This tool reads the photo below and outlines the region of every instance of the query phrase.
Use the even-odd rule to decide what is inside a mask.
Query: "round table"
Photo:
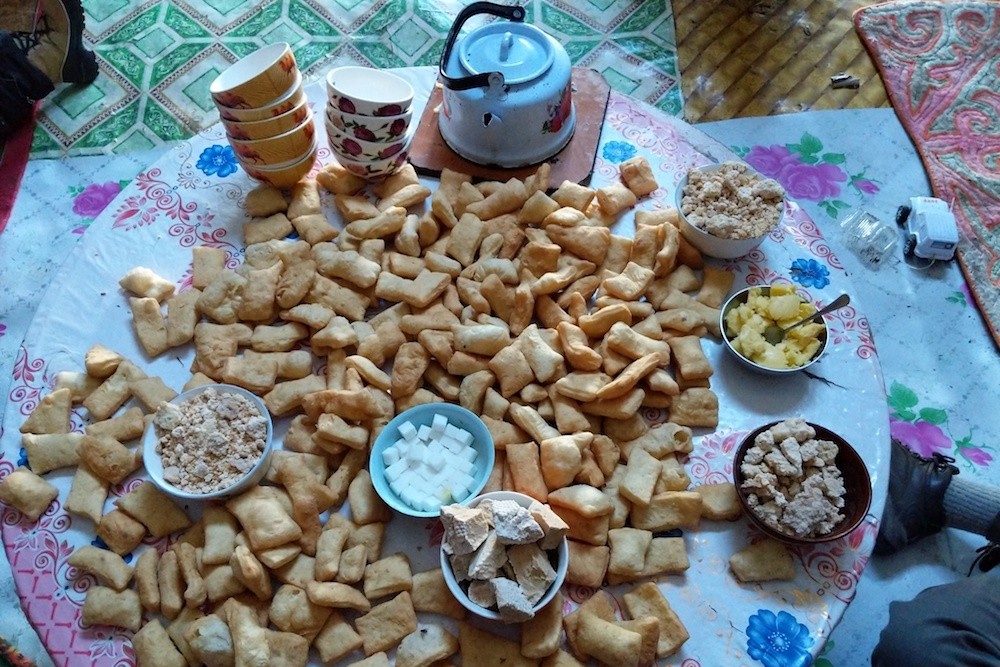
[[[684,464],[693,484],[732,481],[732,452],[742,436],[763,423],[797,415],[832,429],[853,444],[866,462],[874,488],[873,501],[864,524],[843,539],[820,546],[793,550],[797,574],[793,581],[740,585],[728,571],[728,556],[760,536],[743,518],[735,522],[702,522],[699,529],[684,534],[691,565],[684,575],[659,577],[658,585],[692,636],[670,661],[689,667],[708,665],[804,664],[817,653],[851,600],[871,552],[886,494],[889,441],[888,411],[877,355],[865,317],[850,306],[827,317],[831,340],[823,359],[808,372],[781,379],[755,374],[725,355],[720,342],[704,338],[703,346],[716,371],[710,382],[720,401],[720,426],[713,432],[696,428],[695,447]],[[0,477],[26,462],[17,427],[51,388],[58,371],[83,369],[83,354],[95,342],[116,349],[177,390],[186,381],[193,351],[188,345],[151,360],[144,356],[132,332],[128,302],[116,283],[129,269],[140,265],[176,280],[182,289],[191,283],[191,247],[204,244],[227,250],[232,266],[242,261],[241,226],[248,218],[241,206],[247,192],[257,186],[233,161],[220,124],[179,145],[134,180],[93,224],[43,298],[15,365],[0,444]],[[79,620],[85,592],[96,581],[65,563],[76,547],[96,542],[92,523],[63,510],[73,470],[59,470],[45,475],[61,493],[36,524],[9,507],[2,508],[2,535],[24,610],[56,664],[133,665],[129,632],[107,627],[83,628]],[[618,162],[643,154],[653,166],[660,188],[639,203],[639,210],[672,205],[675,185],[687,168],[732,157],[731,153],[693,128],[634,99],[612,91],[590,186],[597,187],[618,180]],[[783,222],[760,247],[738,261],[713,262],[737,273],[735,287],[791,280],[807,298],[823,304],[852,289],[843,268],[813,221],[792,201]],[[439,534],[433,521],[395,517],[382,553],[407,552],[414,572],[435,567]],[[400,70],[416,87],[415,114],[417,118],[434,84],[434,68]],[[590,589],[566,586],[567,606],[575,607],[592,593]],[[326,101],[324,86],[315,83],[306,89],[319,115]],[[332,160],[322,123],[317,123],[321,165]],[[138,476],[112,488],[105,508],[140,481]],[[629,213],[612,228],[613,233],[631,235],[634,225]],[[85,426],[81,408],[73,414],[74,430]],[[628,586],[608,589],[618,600]],[[649,410],[648,419],[663,419],[659,411]],[[150,538],[144,547],[165,545]],[[324,207],[334,217],[329,198]]]

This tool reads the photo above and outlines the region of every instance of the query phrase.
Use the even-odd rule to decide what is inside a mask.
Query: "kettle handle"
[[[453,90],[465,90],[478,87],[489,87],[491,78],[503,85],[503,74],[499,72],[486,72],[463,77],[451,77],[445,74],[445,66],[450,57],[459,33],[465,22],[475,14],[491,14],[517,22],[524,22],[526,13],[523,7],[502,5],[490,2],[478,1],[470,4],[459,13],[447,36],[444,50],[439,65],[439,76],[444,86]]]

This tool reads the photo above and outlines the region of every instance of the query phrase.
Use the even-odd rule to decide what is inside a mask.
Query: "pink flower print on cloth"
[[[776,179],[785,187],[790,197],[818,202],[839,195],[841,190],[840,184],[847,181],[847,174],[835,164],[807,164],[802,162],[784,146],[774,146],[768,147],[754,146],[746,158],[748,163],[763,174]]]
[[[115,198],[120,193],[122,188],[119,182],[110,181],[102,184],[89,184],[75,197],[72,208],[73,212],[82,217],[94,218],[104,210]]]
[[[821,140],[805,132],[796,143],[766,146],[734,147],[734,151],[745,159],[747,163],[762,174],[775,179],[783,185],[791,198],[816,202],[830,217],[837,218],[840,213],[857,205],[844,200],[852,197],[860,199],[860,203],[879,192],[879,187],[876,181],[866,177],[864,169],[854,173],[845,172],[846,154],[825,149]]]
[[[929,457],[936,453],[954,457],[971,468],[988,466],[994,459],[991,446],[973,444],[973,432],[958,440],[949,434],[950,429],[948,413],[943,409],[919,406],[920,400],[913,390],[897,382],[892,382],[887,397],[890,410],[890,432],[893,437],[921,456]]]

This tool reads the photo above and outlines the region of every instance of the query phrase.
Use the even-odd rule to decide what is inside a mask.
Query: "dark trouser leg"
[[[30,118],[35,102],[43,98],[55,88],[43,72],[29,62],[22,51],[6,31],[0,31],[0,140],[6,138]]]
[[[1000,664],[1000,576],[995,572],[988,575],[973,577],[949,584],[933,587],[921,592],[911,601],[890,603],[890,621],[881,634],[879,643],[873,653],[871,661],[873,667],[994,667]]]

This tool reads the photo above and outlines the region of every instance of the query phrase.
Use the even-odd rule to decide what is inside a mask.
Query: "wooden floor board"
[[[813,108],[806,102],[815,98],[817,90],[829,87],[829,74],[824,78],[819,78],[815,73],[817,67],[840,42],[844,35],[828,29],[823,16],[815,16],[815,21],[823,24],[799,50],[795,51],[793,56],[757,94],[765,100],[775,100],[775,106],[772,112],[804,111]]]
[[[847,41],[843,39],[828,55],[826,59],[814,67],[811,77],[818,81],[829,81],[829,77],[839,72],[857,70],[861,63],[861,58],[868,59],[867,54],[855,52]],[[814,109],[829,109],[840,108],[839,102],[844,101],[848,102],[858,95],[858,90],[834,89],[827,85],[811,89],[812,99],[809,99],[809,94],[803,93],[802,103]],[[880,85],[882,81],[876,77]]]
[[[741,43],[745,43],[746,38],[753,34],[751,27],[746,25],[728,25],[719,36],[711,42],[711,46],[702,52],[696,60],[696,66],[717,72],[729,63],[733,49],[737,48]]]
[[[866,81],[863,81],[859,89],[856,91],[857,95],[850,100],[843,108],[852,108],[856,109],[867,108],[876,108],[880,106],[885,106],[888,104],[884,86],[880,76],[876,73]]]
[[[801,102],[811,108],[815,102],[831,90],[829,83],[831,76],[845,70],[856,52],[846,38],[853,34],[853,26],[834,19],[827,23],[825,27],[823,40],[818,45],[826,44],[829,48],[819,48],[813,53],[818,53],[819,57],[802,76],[802,80],[810,83],[801,92]]]
[[[744,116],[743,110],[757,99],[762,88],[774,78],[795,54],[790,49],[777,47],[788,30],[798,29],[790,26],[783,19],[778,22],[785,25],[785,30],[776,36],[775,47],[762,49],[754,60],[746,64],[744,72],[726,73],[725,79],[730,84],[719,93],[722,100],[716,114],[727,114],[731,117]]]
[[[725,34],[732,34],[736,29],[733,25],[734,14],[729,6],[720,6],[718,10],[699,20],[697,31],[690,33],[684,41],[684,50],[693,56],[690,66],[698,70],[713,71],[725,57],[725,50],[718,45]],[[678,42],[678,55],[681,51],[682,45]]]
[[[885,91],[874,65],[853,28],[852,15],[857,8],[873,4],[877,0],[673,0],[673,6],[680,72],[686,119],[695,122],[759,115],[769,115],[814,109],[888,107]],[[829,77],[844,71],[860,80],[859,89],[832,89]]]
[[[837,89],[828,87],[809,105],[814,109],[861,109],[880,106],[880,102],[886,99],[885,90],[881,79],[872,67],[867,76],[863,78],[858,75],[859,85],[858,89]],[[817,76],[831,76],[838,72],[863,72],[863,66],[871,62],[867,53],[855,52],[848,46],[840,45],[830,54],[835,60],[828,69],[818,73]]]
[[[797,29],[789,23],[789,16],[776,12],[767,19],[757,39],[745,41],[740,52],[732,53],[732,58],[717,70],[721,81],[730,82],[726,88],[721,90],[714,110],[716,114],[734,117],[767,85],[784,72],[789,62],[796,57],[796,51],[782,46],[788,43],[790,34]],[[820,13],[823,5],[813,2],[802,7],[803,11]]]

